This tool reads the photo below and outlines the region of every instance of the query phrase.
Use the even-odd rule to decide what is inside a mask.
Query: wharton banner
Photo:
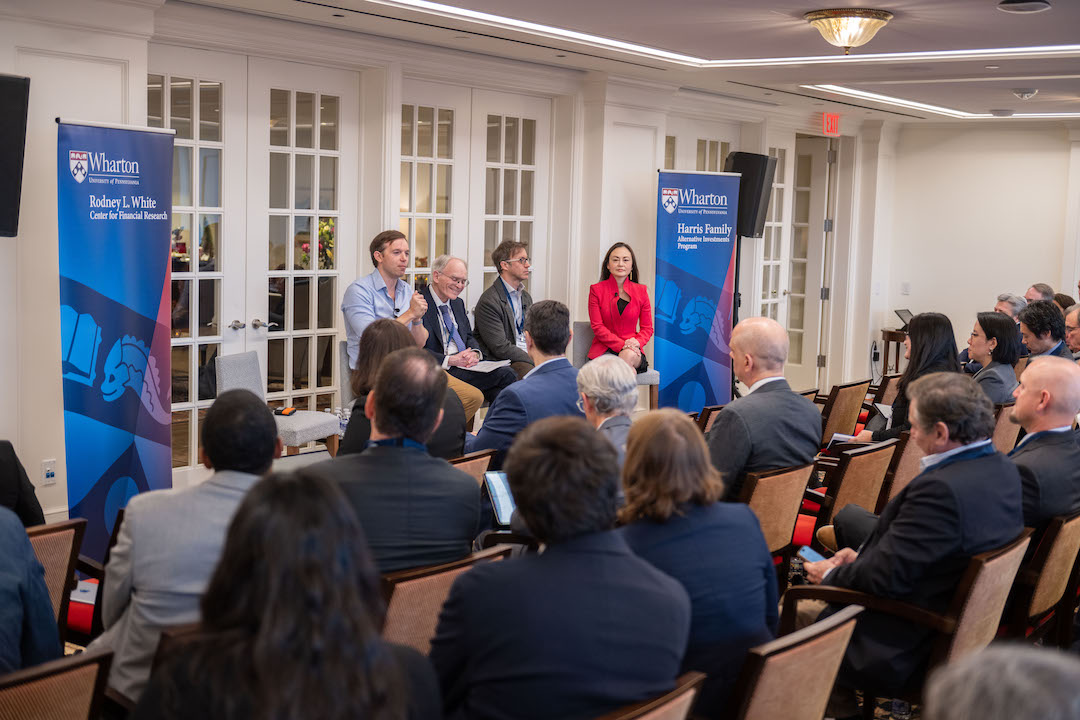
[[[101,560],[118,511],[138,491],[171,487],[171,408],[169,260],[173,133],[60,123],[58,127],[58,220],[61,330],[65,443],[69,516],[88,519],[83,545],[85,554]]]
[[[734,173],[659,172],[656,243],[655,314],[655,365],[660,374],[659,404],[691,412],[700,410],[703,406],[728,403],[731,398],[731,366],[729,343],[732,326],[739,175]]]

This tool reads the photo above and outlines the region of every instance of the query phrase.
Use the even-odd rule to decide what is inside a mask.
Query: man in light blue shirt
[[[369,248],[375,269],[371,274],[357,279],[345,291],[341,307],[345,320],[348,353],[350,369],[355,366],[360,338],[365,328],[374,320],[384,318],[395,319],[408,327],[418,345],[423,346],[427,339],[427,331],[422,324],[422,319],[427,309],[427,304],[421,294],[413,291],[409,284],[402,279],[408,267],[410,247],[407,237],[397,230],[387,230],[377,235],[372,241]]]

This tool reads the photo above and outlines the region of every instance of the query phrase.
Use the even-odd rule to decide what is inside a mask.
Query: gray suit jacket
[[[1010,366],[1001,364],[996,361],[992,361],[972,377],[993,403],[998,404],[1013,402],[1012,391],[1018,385],[1014,369]]]
[[[617,415],[604,421],[598,429],[599,433],[607,438],[615,448],[618,456],[618,466],[621,473],[625,458],[627,436],[632,423],[630,417],[623,415]],[[622,491],[620,486],[620,496]]]
[[[820,448],[822,436],[822,416],[812,401],[793,392],[786,380],[781,379],[763,385],[749,395],[733,400],[720,411],[708,437],[708,443],[713,464],[724,476],[726,501],[739,501],[746,473],[809,464]]]
[[[110,648],[114,653],[108,685],[136,702],[145,689],[162,628],[196,622],[200,617],[199,603],[221,553],[227,528],[240,502],[259,476],[231,471],[219,471],[199,485],[178,490],[159,490],[136,495],[128,503],[116,544],[111,551],[101,596],[104,633],[91,644],[91,648]]]
[[[480,297],[474,309],[475,328],[474,335],[486,360],[508,360],[533,364],[531,359],[526,352],[516,345],[516,330],[513,310],[505,292],[501,279],[497,277]],[[522,293],[522,310],[525,314],[533,301],[527,290]]]

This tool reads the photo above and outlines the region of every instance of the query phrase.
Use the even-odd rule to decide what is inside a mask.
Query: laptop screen
[[[909,323],[913,316],[913,314],[910,310],[906,309],[899,309],[894,311],[905,326]]]
[[[493,471],[485,473],[484,479],[498,523],[503,526],[509,526],[512,514],[516,506],[509,486],[506,473]]]

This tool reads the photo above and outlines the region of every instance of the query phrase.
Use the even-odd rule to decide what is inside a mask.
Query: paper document
[[[470,367],[464,369],[475,372],[488,373],[502,367],[508,367],[510,364],[510,360],[504,360],[500,361],[481,361]]]

